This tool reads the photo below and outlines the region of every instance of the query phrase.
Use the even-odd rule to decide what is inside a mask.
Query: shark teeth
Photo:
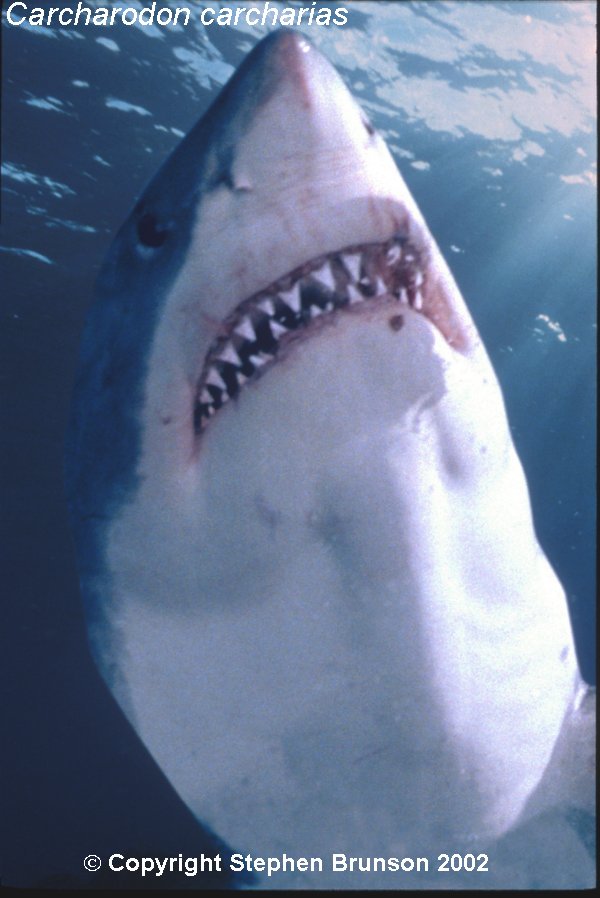
[[[249,318],[244,318],[234,329],[233,333],[237,334],[246,340],[253,342],[256,340],[256,334],[252,324]]]
[[[257,302],[256,307],[263,311],[269,315],[273,315],[275,311],[273,300],[269,298],[265,298]]]
[[[279,293],[279,299],[294,312],[299,312],[301,308],[301,302],[300,287],[297,282],[290,290]]]
[[[400,246],[396,244],[391,247],[388,251],[386,255],[386,260],[389,264],[393,264],[400,260],[402,254],[402,250]]]
[[[336,290],[336,283],[329,263],[325,263],[321,268],[316,271],[312,272],[312,277],[315,279],[327,289],[333,292]]]
[[[346,269],[350,275],[352,281],[356,282],[360,279],[361,256],[358,254],[342,254],[343,262]]]
[[[356,304],[354,303],[364,302],[365,298],[353,284],[349,284],[347,288],[348,299],[350,304]]]
[[[215,357],[219,360],[241,367],[241,360],[235,349],[231,343],[226,343],[219,351]]]
[[[427,311],[427,279],[418,248],[403,235],[396,235],[384,243],[351,247],[305,264],[240,304],[223,323],[221,334],[210,346],[205,360],[196,395],[194,416],[196,432],[200,432],[220,407],[238,394],[241,387],[256,377],[276,359],[280,347],[305,327],[346,307],[376,301],[385,294],[425,315]]]
[[[277,339],[285,334],[289,332],[287,328],[280,324],[276,321],[272,320],[269,324],[273,336]]]
[[[378,296],[384,295],[388,292],[388,288],[381,278],[381,277],[377,276],[375,283],[375,295]]]
[[[272,357],[271,357],[265,353],[260,353],[259,355],[251,356],[250,360],[256,369],[261,367],[270,361],[272,361]]]
[[[205,383],[208,385],[212,385],[218,387],[220,390],[225,391],[227,390],[227,386],[225,382],[219,373],[215,368],[211,368],[206,378]]]

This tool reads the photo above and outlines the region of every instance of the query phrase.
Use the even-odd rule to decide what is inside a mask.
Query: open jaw
[[[307,333],[306,328],[315,321],[338,311],[371,303],[382,297],[395,298],[400,306],[408,307],[422,314],[435,325],[452,347],[460,348],[459,336],[452,324],[452,313],[445,296],[436,283],[430,283],[429,251],[417,247],[408,237],[396,234],[385,242],[355,245],[311,260],[240,303],[221,324],[218,335],[209,347],[198,384],[194,412],[195,432],[200,433],[219,409],[238,394],[243,386],[263,373],[276,360],[283,347]],[[402,319],[398,315],[395,326],[401,327]]]

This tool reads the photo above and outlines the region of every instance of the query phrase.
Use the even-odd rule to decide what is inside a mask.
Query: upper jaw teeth
[[[361,258],[360,254],[354,253],[347,253],[342,256],[344,266],[350,277],[350,282],[355,283],[360,280],[360,276]]]
[[[268,298],[265,298],[260,300],[256,303],[256,307],[267,313],[270,316],[274,315],[275,309],[272,299]]]
[[[287,291],[283,291],[279,293],[279,299],[294,312],[299,312],[301,307],[301,300],[300,287],[299,283],[295,283],[291,289]]]
[[[315,319],[337,309],[369,301],[387,294],[419,311],[425,307],[426,275],[421,265],[419,251],[402,236],[396,236],[382,244],[372,244],[349,248],[307,264],[239,305],[224,323],[225,335],[214,340],[207,355],[198,388],[195,406],[195,427],[200,432],[218,408],[239,392],[240,387],[275,358],[282,340]]]
[[[252,342],[256,340],[256,334],[249,318],[243,318],[239,324],[234,329],[234,333]]]
[[[321,268],[316,271],[312,272],[312,277],[315,279],[328,290],[332,292],[336,292],[336,283],[329,263],[327,261]]]
[[[219,349],[216,359],[226,362],[228,362],[233,365],[241,368],[241,360],[231,343],[226,343],[223,347]]]

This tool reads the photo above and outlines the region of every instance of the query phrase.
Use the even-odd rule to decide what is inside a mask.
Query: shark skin
[[[329,63],[302,35],[283,29],[260,42],[147,188],[108,252],[84,334],[67,449],[67,487],[92,652],[107,685],[158,764],[195,815],[237,851],[258,856],[322,857],[324,872],[280,874],[258,880],[265,887],[473,888],[591,886],[595,873],[576,820],[592,818],[594,694],[580,679],[564,592],[536,539],[524,475],[510,437],[500,389],[467,307],[388,150]],[[342,852],[355,857],[429,857],[430,874],[331,872],[330,855]],[[489,873],[437,874],[437,855],[441,852],[488,852]]]

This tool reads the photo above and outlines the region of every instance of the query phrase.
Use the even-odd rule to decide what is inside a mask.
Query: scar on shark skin
[[[267,526],[273,534],[281,522],[282,516],[281,512],[271,506],[262,494],[256,494],[254,504],[260,518]]]

